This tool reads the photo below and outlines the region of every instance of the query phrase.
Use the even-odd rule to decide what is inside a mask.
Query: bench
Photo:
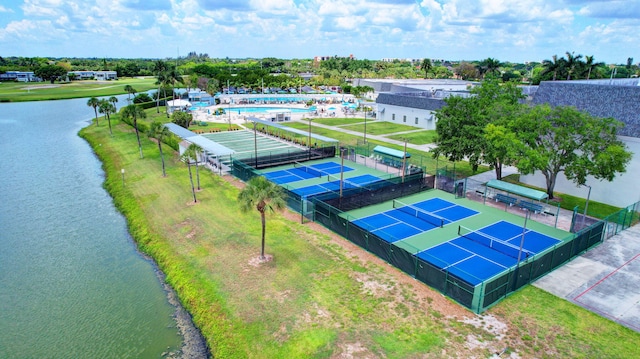
[[[507,204],[510,206],[511,206],[515,205],[518,201],[518,199],[514,197],[509,196],[501,193],[499,193],[495,195],[495,198],[496,202],[502,202]]]
[[[525,209],[526,209],[535,213],[541,213],[543,210],[543,206],[539,204],[533,202],[521,200],[518,204],[520,208]]]

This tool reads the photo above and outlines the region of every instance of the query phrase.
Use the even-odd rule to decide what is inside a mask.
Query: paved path
[[[535,282],[535,286],[574,303],[636,331],[640,332],[640,225],[637,225],[607,240],[602,244],[543,277]]]

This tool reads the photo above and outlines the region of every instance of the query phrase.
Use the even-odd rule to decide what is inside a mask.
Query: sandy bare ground
[[[61,86],[62,85],[50,84],[48,85],[41,85],[27,86],[22,88],[22,89],[27,90],[47,89],[52,88],[56,88]]]

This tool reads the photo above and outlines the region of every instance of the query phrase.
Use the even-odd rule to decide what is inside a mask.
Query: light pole
[[[123,187],[125,186],[125,170],[123,167],[121,170],[122,179]]]
[[[585,186],[589,188],[588,195],[586,200],[585,207],[583,215],[583,227],[586,220],[587,213],[590,196],[591,191],[592,187],[588,185],[584,184],[583,186]]]
[[[366,134],[367,116],[367,110],[365,106],[364,109],[364,142],[366,145]]]
[[[309,151],[308,159],[310,160],[311,158],[311,117],[308,117],[308,143],[307,143]]]
[[[517,263],[519,265],[521,258],[524,242],[526,231],[527,226],[527,222],[529,215],[529,210],[527,209],[525,209],[525,220],[522,233],[519,249]]]
[[[257,169],[258,164],[257,153],[257,132],[256,127],[257,123],[254,118],[253,122],[254,138],[254,152],[255,166],[253,166]]]

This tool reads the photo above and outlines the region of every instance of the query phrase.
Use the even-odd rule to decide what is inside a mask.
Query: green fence
[[[605,222],[601,221],[571,236],[550,249],[528,258],[513,268],[475,286],[443,269],[454,263],[447,263],[438,258],[433,257],[426,260],[417,257],[418,249],[414,247],[408,251],[384,240],[371,231],[379,228],[363,228],[351,222],[355,219],[339,209],[318,198],[313,198],[313,217],[315,221],[391,264],[401,270],[453,299],[462,305],[477,313],[481,313],[521,287],[546,274],[592,247],[602,242]],[[392,233],[388,233],[384,236],[394,237]],[[473,276],[472,272],[465,274]]]

